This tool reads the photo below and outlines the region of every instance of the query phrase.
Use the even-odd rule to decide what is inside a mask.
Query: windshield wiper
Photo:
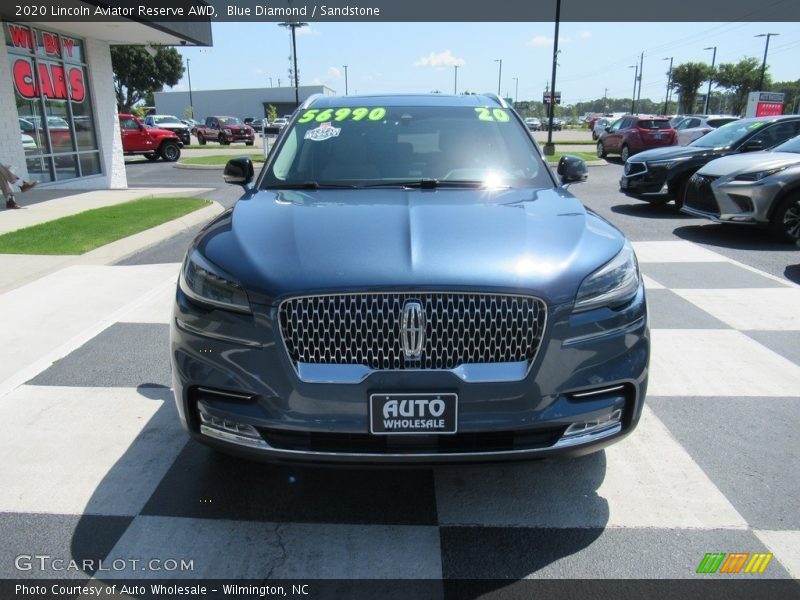
[[[354,189],[359,186],[349,184],[327,183],[323,182],[307,181],[308,182],[278,184],[265,186],[260,189],[304,189],[308,190],[327,189]]]
[[[423,178],[414,180],[385,182],[366,185],[367,188],[394,187],[428,189],[452,187],[455,188],[477,188],[485,186],[485,182],[476,180],[441,180],[429,178]],[[511,187],[506,184],[499,187]]]

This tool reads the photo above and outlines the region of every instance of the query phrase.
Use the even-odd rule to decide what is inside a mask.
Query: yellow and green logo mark
[[[762,574],[773,557],[773,553],[707,553],[697,568],[696,572],[704,574],[737,574],[741,573],[752,574]]]

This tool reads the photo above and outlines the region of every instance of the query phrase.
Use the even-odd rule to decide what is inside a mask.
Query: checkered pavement
[[[577,459],[415,470],[338,470],[262,465],[218,455],[189,439],[178,424],[169,386],[168,316],[178,265],[72,267],[0,296],[0,325],[7,334],[0,367],[0,465],[0,577],[88,577],[87,572],[15,571],[14,556],[37,553],[67,559],[192,559],[195,571],[173,574],[180,577],[293,578],[691,578],[706,552],[773,552],[775,557],[764,576],[800,578],[800,444],[797,413],[800,399],[800,288],[686,241],[635,243],[648,290],[653,346],[649,394],[639,427],[629,438],[599,453]],[[121,571],[108,576],[164,577],[165,573]],[[36,309],[21,315],[12,308],[31,305]]]

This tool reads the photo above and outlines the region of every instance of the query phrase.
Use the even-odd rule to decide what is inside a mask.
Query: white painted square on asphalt
[[[193,570],[169,573],[170,577],[193,578],[221,578],[262,579],[266,578],[289,579],[436,579],[442,578],[441,555],[438,528],[433,526],[409,526],[277,523],[147,516],[138,516],[131,524],[107,557],[106,564],[112,564],[115,559],[160,560],[163,565],[166,559],[193,561]],[[163,578],[164,571],[126,571],[112,572],[114,578]]]
[[[779,331],[794,330],[798,331],[798,344],[800,341],[800,287],[792,288],[781,288],[717,289],[675,289],[674,292],[734,328],[740,330],[768,330]]]
[[[138,514],[188,439],[177,418],[171,391],[164,388],[145,388],[141,392],[134,388],[88,388],[45,386],[22,386],[1,399],[0,405],[4,418],[3,434],[0,438],[0,461],[4,465],[0,475],[0,512],[123,515]]]
[[[437,469],[435,473],[437,502],[440,524],[566,528],[571,527],[690,528],[743,529],[747,523],[646,405],[637,429],[626,439],[598,453],[579,458],[504,465]]]
[[[688,241],[640,241],[632,243],[639,263],[704,262],[730,262],[725,256]]]
[[[666,289],[664,286],[646,275],[642,274],[642,278],[646,289]]]
[[[175,277],[176,281],[170,281],[154,290],[138,304],[123,313],[119,318],[119,322],[132,323],[170,324],[173,306],[175,301],[176,289],[176,283],[179,265],[176,265]]]
[[[800,367],[740,332],[733,330],[652,329],[651,334],[651,352],[648,394],[655,396],[677,396],[790,397],[798,395],[798,383],[800,379]]]
[[[754,533],[774,555],[773,560],[778,560],[791,575],[794,579],[800,579],[800,531],[781,530],[779,531],[754,530]],[[769,565],[765,571],[765,577],[768,573]]]

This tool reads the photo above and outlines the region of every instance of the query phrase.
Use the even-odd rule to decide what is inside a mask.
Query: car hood
[[[704,148],[692,146],[671,146],[648,150],[638,153],[629,160],[632,162],[642,162],[666,160],[680,158],[700,158],[713,155],[720,155],[730,150],[722,148]]]
[[[738,154],[724,157],[711,161],[700,170],[701,174],[718,177],[741,172],[752,172],[772,169],[796,164],[800,164],[800,154],[791,152],[750,152],[752,153]]]
[[[247,288],[259,295],[262,303],[284,296],[340,290],[401,289],[493,289],[536,293],[552,303],[571,302],[583,278],[615,256],[625,242],[622,234],[563,189],[516,189],[497,191],[450,189],[424,190],[369,190],[263,191],[248,194],[198,238],[198,248],[209,259],[233,275]]]
[[[156,127],[159,129],[173,130],[176,129],[188,129],[188,126],[184,124],[160,124]]]
[[[151,127],[153,126],[147,128],[147,131],[152,135],[160,137],[162,136],[177,137],[174,131],[170,129],[168,129],[157,127]]]

